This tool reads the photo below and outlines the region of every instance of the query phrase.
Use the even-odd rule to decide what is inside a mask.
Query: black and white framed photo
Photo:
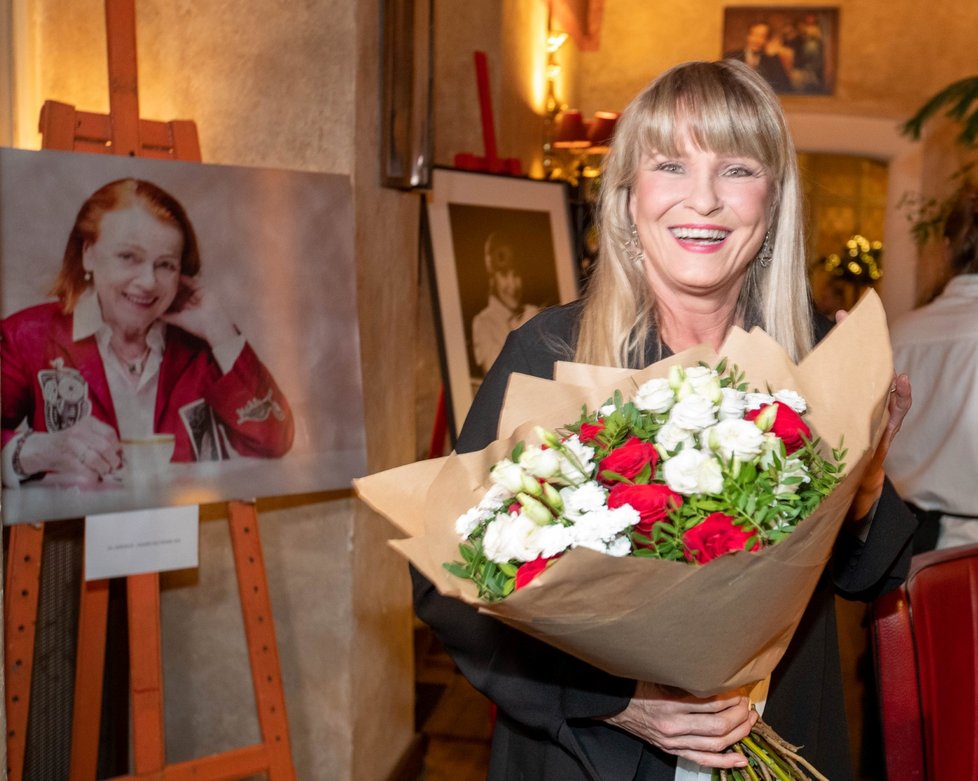
[[[453,441],[466,415],[476,389],[499,352],[509,332],[523,324],[542,308],[574,300],[578,287],[566,184],[446,169],[434,169],[426,210],[446,389],[447,409]]]

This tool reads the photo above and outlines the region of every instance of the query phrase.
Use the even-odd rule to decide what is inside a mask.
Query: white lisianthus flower
[[[601,553],[606,553],[608,548],[607,544],[601,540],[587,540],[577,543],[575,547],[591,549]]]
[[[668,369],[667,380],[671,388],[678,393],[679,390],[685,378],[685,372],[682,366],[675,364]]]
[[[779,477],[779,482],[775,491],[776,495],[795,494],[803,484],[810,482],[810,477],[809,472],[805,464],[798,458],[792,455],[787,458],[785,462],[784,467]],[[797,482],[786,483],[787,478],[801,479]]]
[[[535,533],[534,545],[539,549],[539,555],[546,558],[551,558],[569,549],[574,543],[573,529],[558,523],[539,527]]]
[[[668,421],[679,427],[691,432],[697,432],[716,423],[717,419],[718,405],[707,398],[696,393],[678,401],[670,411]]]
[[[587,548],[608,555],[616,557],[623,557],[628,555],[631,551],[631,543],[627,536],[618,536],[609,542],[605,542],[600,540],[594,541],[588,541],[579,545],[578,547]]]
[[[629,505],[623,505],[616,508],[603,508],[597,511],[584,514],[577,519],[572,527],[574,534],[575,545],[597,549],[596,545],[606,543],[631,526],[638,523],[641,517],[637,510]]]
[[[742,419],[747,409],[746,398],[746,392],[730,387],[721,388],[722,398],[720,403],[719,416],[719,420],[736,419]]]
[[[741,462],[752,461],[761,454],[765,435],[751,422],[742,419],[722,420],[703,432],[701,438],[704,446],[715,453],[725,462],[735,458]]]
[[[492,511],[502,506],[504,502],[512,496],[511,492],[503,486],[498,484],[492,484],[487,490],[483,497],[478,504],[478,508]]]
[[[483,541],[483,548],[486,555],[492,562],[503,563],[511,561],[530,561],[541,555],[537,540],[537,531],[540,527],[521,512],[499,516],[487,525]]]
[[[663,476],[669,488],[678,493],[685,495],[692,495],[698,493],[721,493],[723,486],[723,481],[720,463],[711,454],[695,449],[684,449],[675,456],[665,461],[663,467]]]
[[[746,409],[749,411],[760,408],[762,406],[773,403],[775,400],[773,396],[767,393],[753,392],[748,392],[745,397]]]
[[[786,405],[800,415],[804,414],[807,410],[807,403],[804,397],[795,391],[788,389],[781,389],[774,394],[774,399]]]
[[[559,475],[567,482],[575,485],[590,478],[593,468],[594,448],[582,443],[576,434],[567,438],[563,443],[564,447],[572,453],[574,458],[569,458],[566,453],[561,452],[559,456],[560,460]]]
[[[460,539],[465,542],[482,521],[486,520],[481,510],[477,507],[472,507],[456,519],[455,526],[455,530]]]
[[[695,448],[696,444],[693,434],[689,431],[673,423],[667,421],[659,430],[656,434],[654,439],[658,450],[664,457],[676,451],[681,446],[684,448]]]
[[[676,399],[675,395],[666,378],[654,378],[642,384],[638,389],[633,400],[634,404],[638,409],[661,414],[669,411]]]
[[[544,448],[537,446],[528,446],[519,457],[519,466],[531,475],[538,478],[547,479],[558,473],[560,466],[559,452],[551,448]]]
[[[627,536],[620,536],[609,542],[605,551],[608,555],[616,557],[623,557],[628,556],[631,552],[631,542]]]
[[[609,402],[598,409],[598,414],[599,418],[604,418],[609,416],[615,412],[616,408],[613,402]]]
[[[598,511],[606,505],[607,489],[595,481],[589,481],[579,486],[565,487],[559,492],[564,503],[564,516],[572,521],[584,513]]]
[[[513,495],[505,487],[493,483],[488,489],[478,504],[465,512],[456,520],[455,525],[456,532],[462,540],[466,540],[481,523],[490,519],[503,507],[503,503]]]
[[[506,457],[498,462],[492,467],[489,475],[491,483],[501,486],[514,495],[519,492],[525,490],[525,479],[528,477],[521,466]]]
[[[782,440],[775,435],[770,433],[765,433],[762,445],[762,452],[759,461],[762,468],[767,469],[774,465],[775,457],[779,455],[783,446]]]
[[[716,371],[708,367],[694,366],[685,370],[685,382],[690,385],[694,393],[705,397],[714,403],[720,403],[721,391],[719,376]]]

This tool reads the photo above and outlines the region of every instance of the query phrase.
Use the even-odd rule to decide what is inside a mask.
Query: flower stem
[[[774,747],[779,753],[803,766],[812,776],[817,781],[829,781],[829,779],[819,772],[816,768],[797,752],[797,747],[787,743],[768,725],[759,719],[753,728],[755,732]]]
[[[779,781],[795,781],[789,773],[786,773],[776,760],[760,747],[752,738],[752,736],[747,736],[740,741],[751,751],[755,758],[764,763]]]
[[[743,770],[749,781],[761,781],[761,779],[750,765],[749,763]],[[733,745],[733,750],[750,760],[750,756],[748,752],[741,743],[738,743]]]

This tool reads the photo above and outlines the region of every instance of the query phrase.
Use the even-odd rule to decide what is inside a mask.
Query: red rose
[[[777,413],[770,431],[784,442],[787,455],[791,454],[802,447],[805,439],[811,440],[812,436],[811,431],[797,412],[787,405],[779,402],[775,402]],[[752,421],[769,405],[764,405],[758,409],[750,411],[745,415],[745,419]]]
[[[682,506],[683,497],[663,484],[636,485],[624,483],[617,483],[610,490],[607,501],[609,509],[628,504],[640,513],[640,520],[635,529],[648,537],[655,522],[665,519],[669,510]]]
[[[630,480],[635,478],[648,464],[653,474],[658,460],[657,452],[651,443],[645,442],[636,437],[632,437],[622,445],[614,449],[604,458],[600,461],[598,470],[599,480],[607,484],[618,482],[615,478],[609,479],[602,476],[605,470],[614,472]]]
[[[599,433],[604,430],[605,426],[603,420],[596,423],[582,423],[578,436],[581,442],[586,444],[590,444],[595,442]]]
[[[541,557],[525,563],[519,566],[515,575],[515,579],[514,590],[518,590],[532,581],[535,577],[546,569],[549,561],[560,557],[556,556],[547,558]]]
[[[714,512],[707,516],[703,521],[687,531],[683,536],[686,560],[702,564],[726,553],[745,549],[748,539],[753,536],[752,532],[746,531],[735,523],[733,518],[721,512]],[[760,542],[756,542],[749,550],[757,550]]]

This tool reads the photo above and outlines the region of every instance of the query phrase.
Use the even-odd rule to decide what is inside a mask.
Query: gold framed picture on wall
[[[837,7],[775,6],[731,6],[724,9],[722,50],[723,58],[744,61],[760,73],[779,94],[832,95],[835,90],[839,11]]]

